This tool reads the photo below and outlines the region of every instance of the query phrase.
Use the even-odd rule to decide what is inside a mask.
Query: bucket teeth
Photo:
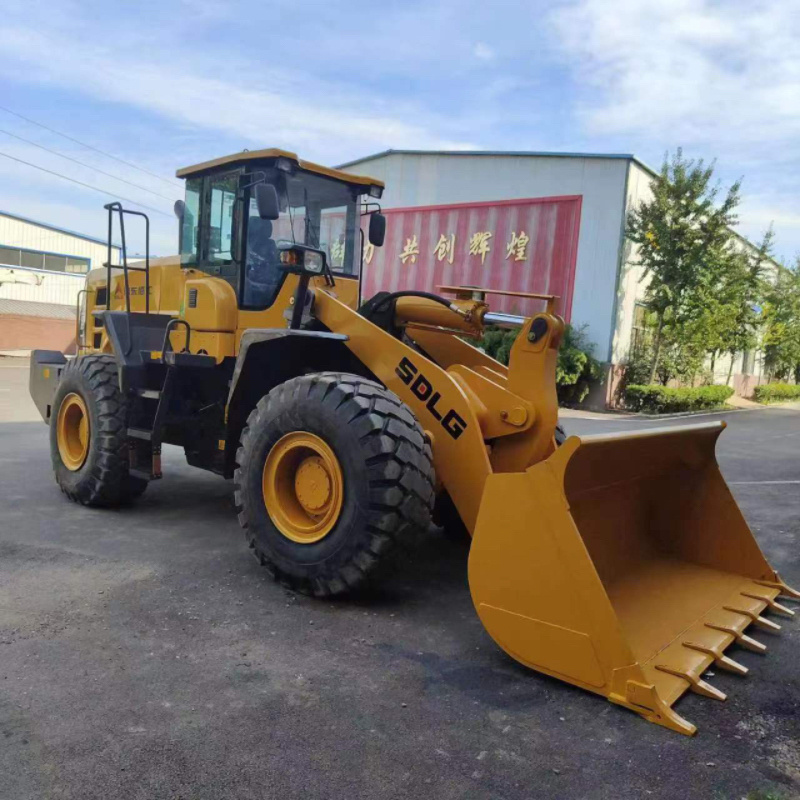
[[[704,645],[691,642],[683,642],[683,646],[696,651],[712,656],[716,665],[720,668],[744,676],[749,672],[748,668],[725,655],[717,649]]]
[[[781,580],[779,576],[776,575],[778,581],[768,581],[756,580],[755,583],[766,587],[779,589],[780,593],[785,596],[796,600],[800,600],[800,592],[790,587]]]
[[[710,623],[705,623],[706,627],[727,633],[733,636],[739,645],[755,652],[762,653],[766,652],[767,647],[761,643],[732,627]]]
[[[727,695],[707,682],[703,680],[693,673],[669,667],[665,665],[656,665],[656,669],[681,678],[685,680],[690,684],[690,688],[693,692],[703,696],[721,701],[727,700]]]
[[[746,597],[764,602],[771,610],[789,617],[793,617],[796,615],[794,611],[779,603],[770,597],[746,592],[742,592],[741,594]]]
[[[781,630],[781,625],[763,617],[749,610],[734,607],[725,605],[727,606],[723,606],[724,610],[743,615],[749,618],[751,622],[762,629],[777,632]]]

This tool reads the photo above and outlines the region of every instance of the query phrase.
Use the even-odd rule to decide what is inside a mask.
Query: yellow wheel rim
[[[284,435],[270,450],[264,465],[262,483],[264,502],[272,521],[283,535],[294,543],[309,544],[322,540],[334,527],[339,518],[344,498],[344,481],[339,461],[328,444],[318,436],[304,431],[297,431]]]
[[[59,454],[64,465],[71,471],[77,471],[83,466],[89,450],[90,430],[89,416],[86,405],[82,397],[75,393],[71,393],[65,396],[59,408],[57,419],[57,439]]]

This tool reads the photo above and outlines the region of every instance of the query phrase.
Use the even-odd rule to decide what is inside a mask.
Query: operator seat
[[[272,237],[273,228],[271,220],[253,216],[248,219],[246,260],[245,265],[245,282],[244,305],[264,307],[272,302],[285,273],[281,268],[278,249]]]

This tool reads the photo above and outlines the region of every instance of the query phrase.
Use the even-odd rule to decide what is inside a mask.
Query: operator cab
[[[359,279],[362,262],[364,235],[361,228],[362,196],[380,199],[384,186],[380,180],[353,175],[300,160],[295,154],[277,149],[269,149],[236,154],[179,170],[177,176],[186,180],[185,202],[176,204],[176,212],[181,219],[180,250],[182,266],[195,268],[228,281],[236,291],[240,309],[263,309],[272,305],[287,275],[280,262],[280,249],[291,244],[304,245],[324,252],[328,266],[336,278]],[[260,183],[273,187],[278,201],[275,218],[267,218],[259,209],[256,195]]]

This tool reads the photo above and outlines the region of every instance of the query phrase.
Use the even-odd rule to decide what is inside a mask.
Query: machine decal
[[[452,408],[443,415],[437,407],[437,403],[441,398],[441,393],[435,390],[430,382],[407,357],[403,357],[396,369],[396,373],[403,382],[408,385],[415,396],[421,401],[425,401],[427,410],[437,420],[453,439],[458,439],[467,426],[467,422]]]

